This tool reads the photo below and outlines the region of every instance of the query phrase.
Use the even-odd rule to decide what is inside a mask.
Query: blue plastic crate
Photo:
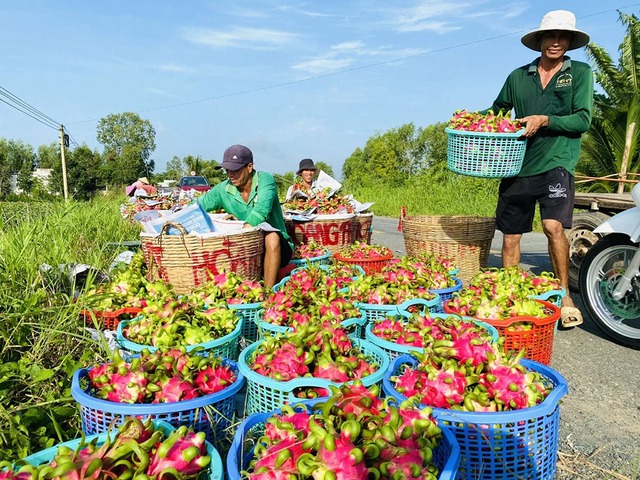
[[[137,404],[119,403],[93,397],[87,389],[83,389],[81,383],[88,373],[88,369],[80,369],[75,372],[72,379],[71,392],[73,397],[80,406],[82,425],[82,431],[87,435],[98,434],[108,431],[110,424],[119,425],[124,423],[125,418],[130,416],[145,417],[149,416],[154,419],[165,421],[176,427],[183,425],[192,426],[195,431],[205,432],[208,441],[217,445],[224,441],[228,429],[232,426],[235,413],[235,395],[244,387],[245,379],[236,362],[224,358],[224,363],[230,366],[236,375],[236,382],[223,390],[212,394],[193,399],[176,402],[151,404]]]
[[[242,332],[243,326],[243,319],[242,315],[238,315],[238,322],[234,330],[230,333],[220,338],[203,343],[191,345],[176,345],[176,347],[181,346],[185,346],[187,353],[199,347],[207,351],[212,351],[215,356],[226,358],[233,360],[237,360],[238,356],[238,348],[239,338]],[[157,347],[135,343],[125,338],[123,329],[129,324],[138,320],[133,319],[131,320],[123,320],[118,325],[116,333],[116,339],[118,344],[124,349],[131,352],[139,352],[146,349],[153,353]]]
[[[561,374],[549,367],[538,362],[524,359],[520,363],[529,370],[538,372],[553,384],[554,388],[541,404],[524,409],[501,412],[470,412],[437,408],[433,408],[433,416],[441,423],[452,431],[461,449],[461,461],[457,479],[480,480],[553,480],[555,476],[557,461],[559,422],[559,402],[568,391],[568,384]],[[383,380],[383,389],[386,395],[401,401],[408,399],[396,390],[390,379],[391,376],[398,375],[405,366],[415,367],[417,360],[408,354],[394,359]]]
[[[36,466],[50,463],[54,458],[60,447],[66,447],[74,450],[79,446],[83,439],[80,438],[61,443],[57,445],[33,454],[24,458],[23,461],[31,465]],[[205,478],[209,480],[222,480],[224,476],[223,464],[222,459],[217,449],[208,441],[206,443],[207,453],[211,458],[209,472]],[[97,446],[103,445],[107,438],[107,433],[102,433],[84,437],[84,443],[87,444],[97,438]],[[155,421],[156,427],[161,430],[167,435],[171,433],[176,427],[164,421]],[[115,434],[111,432],[111,437]]]
[[[425,349],[418,347],[403,345],[388,341],[380,338],[373,333],[372,330],[375,325],[375,322],[368,324],[365,328],[365,339],[384,350],[392,361],[399,356],[409,354],[412,352],[417,352],[422,353]],[[466,321],[472,322],[476,325],[485,329],[491,335],[493,344],[499,341],[499,335],[496,328],[486,323],[470,317],[461,317]],[[445,314],[437,313],[435,314],[430,314],[430,317],[435,318],[447,318],[452,314]]]
[[[516,176],[520,171],[525,154],[527,141],[522,138],[523,131],[512,133],[493,133],[461,131],[446,127],[447,139],[447,167],[455,173],[482,178],[502,178]]]
[[[228,304],[228,307],[237,311],[242,317],[242,330],[241,335],[248,343],[252,343],[256,341],[258,337],[258,327],[257,323],[260,316],[260,312],[262,308],[262,302],[254,302],[256,303],[236,304]]]
[[[456,282],[454,286],[440,289],[429,289],[430,292],[437,293],[440,297],[440,303],[437,308],[439,313],[443,313],[444,311],[443,304],[451,299],[454,293],[460,291],[463,286],[462,280],[452,275],[452,279]]]
[[[255,413],[246,418],[238,428],[226,458],[226,468],[228,480],[241,480],[240,472],[247,469],[253,457],[255,444],[264,431],[266,421],[279,411],[273,411],[266,413]],[[460,451],[452,432],[445,428],[441,428],[443,434],[437,446],[433,451],[433,461],[439,470],[437,480],[455,480],[460,459]],[[307,405],[307,409],[312,409],[312,406]]]
[[[246,415],[261,412],[270,412],[290,403],[291,393],[297,388],[318,387],[328,388],[329,385],[340,385],[322,378],[300,377],[284,382],[275,380],[257,373],[250,368],[248,361],[261,342],[258,341],[241,351],[238,362],[238,367],[246,379],[247,384],[246,407]],[[376,384],[380,385],[390,362],[389,358],[383,350],[367,341],[355,338],[354,345],[359,346],[363,353],[370,355],[380,367],[376,372],[361,379],[364,386],[370,386]]]

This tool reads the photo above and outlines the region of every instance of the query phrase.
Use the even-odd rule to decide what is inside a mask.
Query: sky
[[[159,173],[173,157],[191,155],[221,161],[225,148],[238,142],[253,150],[256,169],[279,173],[296,170],[302,157],[329,163],[338,177],[345,159],[374,135],[412,122],[418,128],[447,121],[456,109],[478,110],[489,107],[510,71],[533,60],[538,54],[519,43],[522,35],[537,28],[543,15],[550,10],[569,9],[577,16],[577,27],[590,35],[592,41],[606,49],[616,62],[624,30],[617,11],[640,16],[640,3],[629,0],[548,1],[544,0],[397,0],[393,2],[377,0],[258,0],[254,1],[172,0],[0,0],[0,87],[46,115],[71,135],[72,147],[83,144],[102,152],[95,135],[99,120],[110,114],[133,112],[151,123],[156,132],[156,148],[151,156]],[[58,132],[0,101],[0,138],[24,141],[34,147],[58,141]],[[575,60],[588,61],[583,48],[568,53]]]

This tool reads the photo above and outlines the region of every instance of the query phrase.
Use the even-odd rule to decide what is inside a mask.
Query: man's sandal
[[[579,325],[583,323],[583,318],[581,313],[579,309],[575,307],[563,306],[561,309],[561,324],[563,328],[571,328]]]

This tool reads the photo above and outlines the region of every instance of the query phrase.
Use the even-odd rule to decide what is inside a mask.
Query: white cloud
[[[194,73],[197,71],[193,68],[189,67],[180,65],[172,64],[163,64],[165,65],[160,65],[156,67],[159,70],[167,72],[184,73]]]
[[[329,73],[346,68],[352,64],[353,60],[350,58],[337,59],[326,56],[322,56],[293,65],[293,69],[307,72],[311,74],[318,74]]]
[[[211,29],[196,28],[185,31],[183,36],[186,40],[196,44],[214,47],[266,48],[271,48],[281,46],[292,43],[299,38],[299,35],[283,31],[267,29],[236,27],[224,31]]]

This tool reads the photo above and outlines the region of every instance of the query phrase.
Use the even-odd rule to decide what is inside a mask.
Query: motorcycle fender
[[[601,234],[620,233],[628,235],[632,242],[637,243],[640,238],[640,208],[635,207],[619,213],[615,215],[594,229],[593,232]]]

